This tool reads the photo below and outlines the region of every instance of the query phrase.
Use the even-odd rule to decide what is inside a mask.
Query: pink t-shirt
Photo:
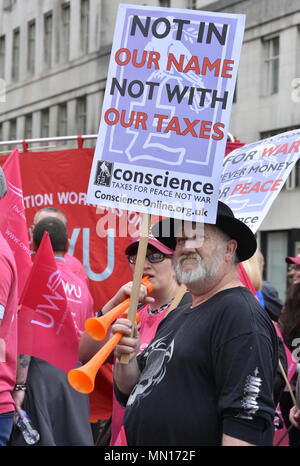
[[[88,285],[88,278],[84,267],[82,263],[75,257],[67,253],[66,253],[64,257],[66,263],[72,271],[74,273],[77,275]]]
[[[85,282],[71,270],[68,262],[61,258],[56,257],[57,266],[62,278],[63,286],[71,313],[73,317],[78,338],[78,343],[84,328],[85,320],[91,317],[94,317],[93,304],[93,299],[89,290]]]
[[[161,321],[164,317],[169,307],[168,306],[162,311],[153,315],[149,314],[150,305],[144,305],[138,310],[140,317],[140,322],[137,328],[138,328],[140,335],[140,343],[141,341],[139,352],[140,353],[147,347],[152,340],[155,335],[158,326]],[[116,440],[121,428],[123,421],[124,410],[113,395],[112,423],[111,426],[111,436],[110,445],[113,446]]]
[[[15,410],[15,405],[11,394],[15,385],[16,381],[17,349],[17,324],[18,284],[15,260],[12,251],[0,232],[0,307],[1,311],[0,318],[2,321],[0,327],[0,414]]]

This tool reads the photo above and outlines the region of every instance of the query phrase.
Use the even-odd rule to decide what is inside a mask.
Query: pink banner
[[[0,230],[11,248],[15,258],[18,272],[19,288],[19,292],[18,296],[20,297],[30,271],[32,264],[29,247],[29,243],[28,232],[23,201],[23,194],[19,158],[19,153],[16,148],[7,159],[3,166],[3,170],[6,178],[7,188],[7,195],[1,200],[0,207]]]
[[[21,301],[22,306],[18,318],[18,332],[19,336],[18,347],[18,353],[41,358],[67,372],[76,366],[78,355],[78,337],[72,316],[67,306],[67,299],[64,290],[61,277],[54,256],[48,233],[46,231],[39,248],[27,283],[25,287]]]
[[[289,350],[285,344],[280,330],[277,323],[274,323],[277,334],[279,337],[283,342],[287,360],[288,370],[287,377],[290,382],[295,373],[297,366],[297,361],[295,361],[293,355],[290,350]]]

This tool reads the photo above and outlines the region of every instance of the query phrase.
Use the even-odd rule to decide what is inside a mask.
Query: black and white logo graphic
[[[167,343],[169,335],[167,335],[151,343],[143,354],[146,359],[146,366],[137,384],[134,388],[127,402],[127,406],[131,406],[136,401],[138,402],[150,394],[155,386],[159,384],[163,379],[166,373],[167,365],[172,358],[174,347],[174,339],[169,343]]]
[[[109,187],[111,185],[112,175],[114,164],[115,163],[104,161],[98,161],[97,166],[96,174],[94,184],[97,185],[105,186]]]
[[[244,396],[242,402],[243,412],[238,414],[237,417],[245,419],[252,420],[254,415],[255,415],[259,408],[258,399],[260,395],[261,390],[262,380],[259,376],[259,371],[257,367],[254,372],[254,375],[248,375],[246,379],[244,390]]]

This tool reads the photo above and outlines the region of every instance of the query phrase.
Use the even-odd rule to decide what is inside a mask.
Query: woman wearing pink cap
[[[156,332],[157,327],[166,314],[175,296],[179,286],[176,280],[172,264],[172,259],[174,251],[166,246],[150,235],[148,240],[148,244],[143,275],[147,275],[152,284],[153,288],[152,292],[148,296],[146,287],[141,285],[139,300],[141,304],[138,310],[140,321],[138,328],[140,336],[140,345],[139,352],[143,351],[152,340]],[[80,348],[80,360],[84,363],[90,359],[99,349],[105,342],[96,342],[90,339],[87,334],[84,334],[81,341]],[[123,415],[123,410],[114,397],[112,417],[110,445],[114,445],[122,425]],[[131,295],[132,286],[132,282],[128,282],[120,288],[108,303],[104,306],[100,312],[104,314],[112,309]],[[136,261],[138,246],[140,238],[134,238],[125,251],[132,273],[134,270]],[[180,306],[190,301],[190,296],[187,292],[181,301]]]
[[[295,256],[297,257],[286,257],[286,261],[289,265],[289,270],[288,275],[292,284],[294,285],[300,283],[300,256]]]

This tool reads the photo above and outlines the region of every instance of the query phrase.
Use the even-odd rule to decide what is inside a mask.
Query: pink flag
[[[282,341],[284,346],[285,351],[287,360],[287,369],[288,367],[287,374],[286,374],[289,381],[291,381],[296,371],[297,367],[297,362],[292,353],[286,345],[285,343],[278,325],[275,321],[274,323],[275,328],[278,336]]]
[[[18,353],[38,357],[52,364],[66,372],[75,367],[78,360],[78,338],[73,318],[67,304],[67,299],[64,290],[60,273],[55,260],[48,232],[45,232],[21,298],[21,309],[18,315]]]
[[[287,367],[288,369],[286,374],[289,381],[291,381],[296,371],[297,367],[297,362],[294,357],[292,353],[289,349],[285,344],[280,330],[278,324],[274,322],[275,329],[278,336],[282,341],[284,346],[285,351],[287,360]],[[283,441],[280,444],[280,446],[289,446],[289,438],[287,435],[283,440],[283,435],[286,433],[287,429],[284,424],[280,429],[275,429],[274,436],[274,440],[273,444],[275,447],[282,437]],[[282,417],[281,413],[280,404],[279,403],[276,410]]]
[[[239,263],[238,266],[238,272],[239,280],[251,291],[253,295],[257,298],[256,290],[255,289],[242,263]]]
[[[127,441],[125,430],[123,424],[122,426],[115,442],[113,446],[128,446]]]
[[[24,207],[23,202],[23,194],[18,149],[16,148],[7,159],[2,168],[6,178],[7,189],[7,193],[0,203],[0,230],[10,247],[13,253],[17,267],[19,287],[18,288],[18,296],[20,297],[30,271],[32,264],[30,253],[28,233]]]

